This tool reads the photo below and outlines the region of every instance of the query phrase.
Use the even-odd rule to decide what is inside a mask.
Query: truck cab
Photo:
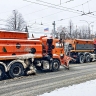
[[[42,52],[44,52],[44,54],[45,54],[51,58],[54,59],[52,60],[57,62],[52,65],[53,66],[54,64],[54,68],[52,68],[58,70],[61,64],[62,65],[63,65],[67,68],[69,68],[69,62],[72,58],[71,59],[68,55],[67,57],[64,50],[64,45],[63,40],[61,40],[53,38],[44,37],[43,39],[42,37],[42,43],[44,47],[44,49],[42,50],[46,50]]]

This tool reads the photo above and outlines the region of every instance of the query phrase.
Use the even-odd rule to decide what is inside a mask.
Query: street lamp
[[[95,22],[91,22],[89,23],[88,21],[84,20],[79,20],[81,21],[85,21],[88,25],[89,37],[90,39],[90,25]]]

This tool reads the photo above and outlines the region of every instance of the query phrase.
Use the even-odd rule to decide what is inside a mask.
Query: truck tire
[[[38,66],[36,66],[36,68],[38,71],[42,71],[42,68]]]
[[[93,60],[93,58],[90,58],[90,62],[94,61]]]
[[[86,63],[90,62],[91,58],[90,59],[90,55],[86,55],[85,59]]]
[[[18,62],[16,62],[12,64],[8,72],[8,74],[11,78],[23,76],[24,74],[24,68],[22,64]]]
[[[55,59],[52,61],[52,67],[51,71],[54,71],[52,72],[57,71],[58,71],[60,67],[60,63],[59,60]]]
[[[5,75],[5,71],[4,67],[0,65],[0,80],[2,80],[3,79]]]
[[[82,53],[79,57],[79,62],[80,64],[84,63],[84,61],[85,59],[83,54]]]

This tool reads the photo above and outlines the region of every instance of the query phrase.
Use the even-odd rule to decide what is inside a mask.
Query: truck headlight
[[[64,54],[60,54],[61,57],[65,55]]]
[[[63,59],[64,58],[64,54],[60,54],[60,58]]]

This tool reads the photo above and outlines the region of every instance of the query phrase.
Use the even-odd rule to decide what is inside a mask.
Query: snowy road
[[[85,81],[90,80],[96,79],[96,65],[94,61],[93,63],[86,64],[88,63],[82,64],[76,64],[78,65],[74,64],[70,65],[70,70],[67,70],[63,68],[59,69],[61,70],[57,72],[51,72],[45,73],[47,72],[39,73],[35,76],[31,76],[19,78],[12,79],[1,81],[0,82],[0,96],[36,96],[40,94],[42,94],[46,92],[49,92],[57,88],[68,86],[74,84],[80,83]]]

